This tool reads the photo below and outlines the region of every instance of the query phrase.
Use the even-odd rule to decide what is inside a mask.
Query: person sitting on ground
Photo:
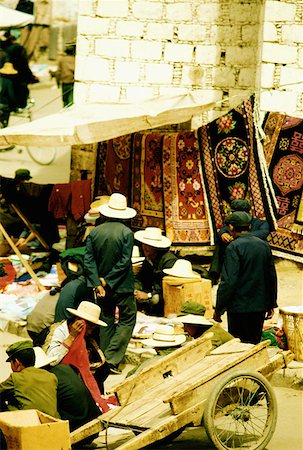
[[[68,420],[71,431],[94,419],[100,415],[100,410],[96,404],[89,390],[83,382],[78,373],[78,371],[73,365],[62,365],[50,366],[55,357],[49,358],[41,347],[34,347],[35,354],[36,358],[35,367],[42,368],[55,375],[58,381],[57,395],[58,411],[62,420]]]
[[[218,231],[218,236],[216,245],[210,267],[209,272],[209,278],[212,280],[213,284],[217,284],[221,273],[225,251],[228,244],[234,240],[229,230],[227,219],[225,221],[225,226]],[[251,229],[250,233],[255,236],[265,241],[270,233],[270,227],[267,221],[258,218],[253,216],[251,224]],[[250,213],[251,209],[250,202],[246,199],[236,199],[231,202],[231,213],[238,211],[242,211]]]
[[[100,307],[92,302],[84,300],[79,305],[77,309],[67,308],[69,312],[74,316],[71,319],[65,320],[57,324],[54,324],[42,347],[50,358],[56,355],[56,359],[50,364],[54,366],[58,364],[73,365],[78,369],[83,380],[96,402],[105,413],[108,408],[106,399],[101,396],[104,391],[103,383],[109,374],[109,367],[102,352],[98,346],[94,336],[97,326],[107,326],[106,323],[99,319],[101,311]]]
[[[135,289],[134,293],[138,310],[144,312],[149,315],[159,316],[163,316],[164,312],[164,305],[162,287],[162,280],[165,274],[162,270],[171,268],[178,259],[176,255],[169,250],[171,243],[170,239],[163,235],[160,228],[152,227],[147,227],[146,229],[135,232],[134,236],[136,240],[142,243],[142,248],[145,259],[139,271],[135,276]]]
[[[36,409],[53,417],[59,418],[57,407],[57,387],[58,383],[55,375],[43,369],[34,367],[35,361],[35,355],[32,341],[28,340],[24,340],[13,343],[6,350],[8,357],[6,361],[11,363],[12,374],[4,381],[0,385],[1,411],[8,410],[19,410]]]

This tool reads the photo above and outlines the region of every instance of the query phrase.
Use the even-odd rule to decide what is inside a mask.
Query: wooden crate
[[[71,450],[70,437],[69,422],[57,419],[41,412],[37,410],[18,410],[0,413],[0,427],[6,439],[8,450],[42,450]]]
[[[211,280],[201,278],[197,279],[182,278],[170,276],[165,276],[163,279],[164,312],[164,317],[166,317],[172,314],[180,314],[180,310],[184,302],[189,301],[195,302],[204,305],[206,309],[205,314],[205,318],[212,318],[213,314],[212,297],[212,289]]]

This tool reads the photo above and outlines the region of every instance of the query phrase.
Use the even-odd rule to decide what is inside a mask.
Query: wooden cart
[[[242,343],[236,338],[210,352],[211,346],[210,334],[186,344],[168,355],[155,361],[152,365],[126,379],[113,389],[118,399],[120,405],[89,424],[71,434],[71,443],[75,442],[90,434],[110,426],[132,430],[136,435],[118,447],[121,450],[135,450],[164,439],[175,438],[188,425],[198,426],[203,422],[209,437],[218,449],[264,449],[274,433],[277,416],[277,407],[274,393],[268,380],[277,370],[286,366],[293,358],[292,352],[279,352],[273,358],[269,358],[268,341],[255,345]]]

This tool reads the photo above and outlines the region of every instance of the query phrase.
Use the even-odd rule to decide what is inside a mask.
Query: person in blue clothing
[[[110,367],[111,373],[119,373],[119,365],[122,360],[131,337],[136,320],[136,305],[134,297],[134,278],[131,259],[134,240],[134,235],[132,231],[124,222],[136,216],[136,210],[127,206],[127,201],[125,196],[119,193],[113,193],[107,203],[100,206],[99,211],[107,220],[93,229],[87,237],[84,259],[84,266],[85,274],[88,279],[88,287],[94,288],[102,311],[101,318],[108,325],[100,331],[100,346]],[[116,306],[119,311],[119,320],[115,321]]]
[[[228,223],[227,222],[228,217],[225,221],[225,226],[221,228],[218,232],[217,241],[209,271],[209,277],[212,281],[213,284],[217,284],[221,273],[225,251],[229,243],[233,241],[233,237],[229,231]],[[270,228],[268,222],[253,216],[251,223],[251,234],[261,239],[266,240],[268,235],[270,234]],[[242,211],[250,213],[251,207],[250,202],[246,199],[236,199],[231,202],[231,213],[238,211]]]
[[[273,316],[274,310],[277,306],[277,277],[271,249],[267,242],[255,236],[250,232],[252,216],[245,211],[238,211],[231,214],[228,218],[228,228],[233,240],[226,248],[222,272],[222,276],[217,293],[217,298],[214,316],[214,321],[221,322],[221,316],[227,311],[228,331],[243,342],[257,344],[261,339],[263,324],[265,319],[269,319]]]

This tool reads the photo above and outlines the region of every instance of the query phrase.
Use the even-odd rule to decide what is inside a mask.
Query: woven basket
[[[283,328],[285,332],[287,339],[288,347],[295,355],[294,360],[303,362],[303,307],[297,307],[293,306],[289,307],[280,308],[279,310],[283,320]]]

